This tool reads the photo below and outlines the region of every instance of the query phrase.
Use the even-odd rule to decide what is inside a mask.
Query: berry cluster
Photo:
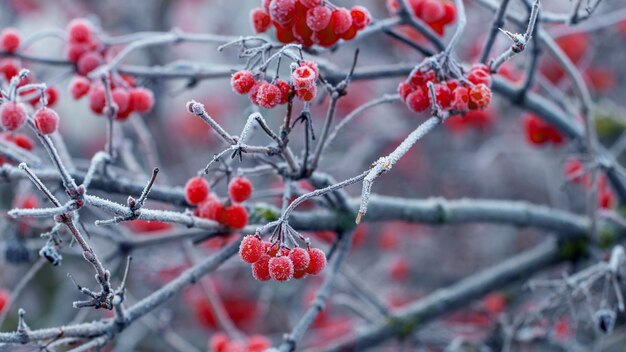
[[[267,350],[271,347],[271,342],[267,337],[260,335],[254,335],[249,337],[247,341],[237,340],[230,340],[226,334],[220,332],[213,335],[209,342],[209,352],[263,352]]]
[[[300,101],[309,102],[317,95],[317,89],[316,82],[319,76],[319,70],[316,64],[310,61],[299,61],[298,66],[292,71],[289,83],[281,79],[277,79],[270,83],[264,80],[256,78],[255,74],[247,70],[237,71],[231,78],[231,86],[233,91],[238,94],[243,95],[248,94],[250,101],[254,104],[267,109],[273,108],[279,105],[286,104],[293,93]]]
[[[75,19],[68,24],[67,31],[69,37],[67,55],[68,59],[76,64],[76,71],[78,75],[73,78],[70,84],[70,92],[73,98],[77,100],[87,95],[90,109],[97,114],[103,114],[106,106],[106,93],[104,85],[100,80],[92,81],[85,76],[104,63],[107,51],[98,38],[91,23],[84,19]],[[111,87],[111,97],[116,106],[116,120],[125,120],[132,112],[145,113],[150,111],[154,104],[154,97],[151,90],[141,87],[136,87],[134,79],[125,75],[110,75]]]
[[[409,109],[415,112],[420,112],[424,111],[433,105],[428,83],[432,81],[435,98],[438,108],[459,113],[486,108],[491,103],[491,75],[487,66],[481,64],[477,64],[472,66],[462,81],[454,79],[446,80],[441,80],[437,79],[435,72],[430,69],[423,70],[419,69],[412,73],[406,81],[400,83],[398,87],[398,93]]]
[[[326,257],[323,251],[317,248],[310,248],[306,249],[299,247],[292,248],[282,247],[277,243],[273,243],[264,241],[258,236],[254,235],[249,235],[244,237],[240,245],[239,254],[242,260],[247,263],[252,264],[252,274],[255,279],[259,281],[267,281],[271,279],[281,282],[289,281],[291,278],[300,279],[308,274],[315,275],[319,274],[326,267]]]
[[[443,36],[446,26],[454,22],[456,18],[456,8],[451,0],[408,0],[408,4],[410,9],[417,18],[419,18],[427,24],[438,34]],[[388,10],[391,15],[397,15],[400,10],[399,0],[387,0],[387,6]]]
[[[0,106],[0,124],[6,131],[15,131],[24,125],[27,119],[28,113],[26,105],[17,101],[5,101]],[[59,115],[53,110],[45,106],[36,110],[34,114],[34,123],[39,132],[46,135],[56,132],[59,121]]]
[[[564,172],[568,181],[574,184],[578,184],[588,190],[591,186],[591,176],[584,168],[583,163],[575,159],[569,159],[564,166]],[[609,186],[605,175],[602,173],[598,179],[598,207],[604,209],[612,208],[616,203],[615,196]]]
[[[240,204],[232,204],[244,202],[249,199],[253,190],[252,184],[247,178],[241,177],[234,178],[229,184],[228,190],[230,199],[225,202],[221,201],[216,195],[210,192],[210,186],[207,180],[201,177],[195,177],[188,180],[185,186],[185,193],[186,201],[191,205],[198,205],[193,214],[199,217],[216,221],[223,225],[236,229],[242,229],[248,224],[248,213],[245,207]]]
[[[267,31],[272,24],[275,28],[277,40],[285,44],[295,42],[307,47],[317,44],[323,47],[331,47],[341,40],[352,40],[358,32],[368,26],[371,22],[371,16],[368,10],[361,6],[355,6],[350,9],[339,7],[326,0],[264,0],[261,8],[254,9],[251,13],[251,20],[255,32],[260,33]]]
[[[535,115],[530,113],[524,115],[523,122],[527,140],[532,144],[537,145],[541,145],[551,143],[555,145],[561,145],[564,141],[563,137],[558,130]]]

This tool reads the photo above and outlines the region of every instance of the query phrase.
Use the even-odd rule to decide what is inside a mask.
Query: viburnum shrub
[[[0,186],[1,219],[0,350],[41,349],[48,351],[170,350],[227,352],[429,350],[465,349],[514,350],[574,349],[584,351],[624,345],[623,329],[626,215],[626,127],[624,71],[624,8],[616,1],[385,0],[127,1],[110,2],[7,0],[0,3]]]
[[[295,0],[273,0],[269,1],[263,0],[263,7],[252,10],[251,17],[253,28],[257,34],[265,32],[273,25],[275,29],[277,40],[285,44],[295,42],[307,47],[318,45],[324,47],[331,47],[341,40],[352,40],[357,34],[371,23],[372,19],[368,10],[362,6],[355,6],[350,9],[339,7],[327,0],[319,1]]]

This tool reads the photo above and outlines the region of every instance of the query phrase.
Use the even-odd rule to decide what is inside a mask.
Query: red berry
[[[308,267],[310,262],[310,258],[308,252],[304,248],[296,247],[290,252],[289,256],[293,264],[295,271],[305,271]]]
[[[235,73],[231,78],[231,86],[234,92],[241,94],[246,94],[250,92],[255,83],[254,75],[249,71],[243,70]]]
[[[538,117],[532,114],[526,114],[523,119],[524,127],[528,141],[533,144],[544,144],[548,142],[551,142],[555,144],[560,144],[563,142],[563,138],[558,130],[552,126],[546,123]]]
[[[16,76],[19,72],[21,68],[21,64],[18,60],[10,58],[8,58],[0,60],[0,73],[2,73],[7,81],[10,81],[12,77]]]
[[[4,310],[5,307],[10,300],[10,294],[7,290],[1,289],[0,290],[0,312]]]
[[[451,102],[451,93],[448,87],[445,83],[438,83],[433,86],[435,94],[437,104],[442,108],[447,110],[450,106]]]
[[[103,60],[102,56],[96,52],[91,51],[85,53],[78,58],[77,64],[78,74],[85,75],[92,71],[96,68],[102,64]]]
[[[260,8],[255,8],[257,9],[252,10],[250,15],[252,20],[253,28],[256,33],[261,33],[266,32],[269,28],[271,24],[271,19],[269,14],[264,10]]]
[[[345,8],[338,8],[332,12],[331,18],[331,22],[330,26],[334,33],[338,35],[344,33],[349,30],[352,25],[352,17],[349,11]]]
[[[486,85],[481,83],[474,86],[470,89],[469,94],[469,105],[470,110],[483,109],[489,105],[491,100],[491,91]]]
[[[475,85],[480,84],[485,84],[487,87],[491,86],[492,79],[488,68],[484,65],[474,65],[471,69],[467,76],[467,80],[475,84]]]
[[[47,102],[47,106],[50,107],[54,106],[58,100],[59,95],[58,91],[56,87],[49,87],[45,90],[45,94]]]
[[[253,189],[252,183],[247,178],[243,177],[235,177],[229,184],[228,190],[230,197],[233,201],[238,203],[243,202],[250,198],[252,193]]]
[[[444,1],[443,4],[444,10],[444,14],[442,18],[440,19],[444,24],[448,24],[453,22],[456,18],[456,8],[452,2],[450,1]]]
[[[111,95],[113,101],[117,105],[118,109],[118,114],[128,111],[130,104],[130,95],[127,89],[121,88],[116,88],[112,90]]]
[[[234,204],[227,208],[222,212],[222,216],[218,219],[220,223],[231,228],[238,229],[243,229],[247,225],[248,221],[248,213],[246,209],[242,206],[238,204]]]
[[[282,282],[290,280],[293,276],[294,271],[294,267],[292,262],[290,258],[286,256],[272,257],[269,262],[269,271],[271,278],[277,281]]]
[[[307,275],[307,274],[306,270],[299,271],[295,270],[294,269],[294,273],[293,278],[296,279],[301,279]]]
[[[209,346],[210,352],[227,352],[226,348],[229,342],[229,338],[228,337],[225,333],[219,332],[212,335],[209,341]]]
[[[313,41],[320,46],[328,48],[333,46],[339,41],[340,37],[335,34],[331,25],[327,28],[319,32],[314,32],[312,38]]]
[[[90,109],[97,114],[101,114],[103,111],[106,103],[105,96],[105,90],[103,84],[99,82],[95,82],[97,83],[92,84],[90,88],[88,96],[89,104]]]
[[[314,84],[313,86],[307,89],[301,89],[296,91],[296,95],[299,99],[303,101],[308,102],[312,101],[315,97],[317,92],[317,88]]]
[[[257,236],[249,235],[244,237],[240,245],[239,252],[240,257],[244,262],[252,264],[259,260],[263,254],[263,245],[261,240]]]
[[[276,22],[272,23],[274,24],[276,31],[276,37],[279,42],[286,44],[290,43],[295,41],[295,36],[294,36],[292,27],[288,24],[284,26]]]
[[[89,51],[90,49],[88,44],[74,43],[70,43],[66,51],[66,55],[69,60],[69,61],[74,62],[74,63],[78,61],[82,55]]]
[[[154,105],[155,101],[152,91],[146,88],[138,87],[130,90],[130,103],[133,110],[139,113],[146,113],[150,111]]]
[[[270,280],[271,276],[269,270],[269,262],[271,258],[269,255],[263,255],[259,260],[252,264],[252,274],[255,279],[259,281],[266,281]]]
[[[271,342],[267,337],[260,335],[254,335],[249,337],[247,344],[247,352],[264,352],[271,347]]]
[[[586,184],[589,182],[589,177],[585,172],[583,164],[579,160],[573,159],[569,159],[571,160],[567,160],[564,166],[564,169],[567,180],[573,182],[573,183]]]
[[[294,70],[291,74],[291,81],[293,85],[296,90],[304,89],[308,89],[312,87],[315,83],[316,75],[313,69],[308,66],[300,66]]]
[[[299,62],[300,66],[306,66],[310,68],[314,71],[315,75],[315,78],[313,79],[317,80],[319,77],[319,69],[317,64],[311,61],[303,60]]]
[[[613,207],[615,203],[615,198],[612,192],[608,190],[602,190],[598,195],[598,207],[602,208],[603,209],[609,209]]]
[[[310,259],[309,265],[306,270],[307,274],[316,275],[323,271],[326,265],[326,258],[325,253],[321,250],[317,248],[309,248],[308,252]]]
[[[421,71],[417,70],[409,79],[409,82],[412,86],[415,89],[419,87],[423,87],[426,86],[427,82],[433,81],[435,80],[435,76],[433,71]]]
[[[90,22],[81,18],[72,20],[67,27],[67,31],[69,36],[70,42],[79,43],[83,43],[91,41],[92,27]]]
[[[423,0],[420,7],[421,11],[421,17],[424,21],[428,23],[432,23],[437,21],[444,17],[445,13],[444,6],[440,0]]]
[[[269,13],[270,3],[274,0],[262,0],[262,7],[265,11]]]
[[[469,101],[469,90],[464,87],[458,87],[452,91],[451,104],[451,108],[458,111],[466,111],[470,108],[468,107]]]
[[[429,96],[427,89],[422,88],[418,88],[413,92],[408,95],[406,99],[406,103],[410,110],[416,112],[420,112],[424,111],[430,107],[430,103]]]
[[[253,104],[258,105],[259,105],[259,103],[257,99],[257,96],[258,90],[264,82],[265,81],[257,81],[250,90],[249,94],[249,98]]]
[[[23,125],[26,121],[27,112],[26,108],[23,104],[10,101],[4,103],[0,105],[0,122],[3,128],[7,130],[12,131],[17,129]]]
[[[24,134],[18,133],[13,133],[10,140],[11,141],[17,146],[21,148],[26,150],[31,151],[34,149],[34,143],[31,138]]]
[[[256,95],[256,100],[259,106],[264,108],[269,109],[273,108],[279,104],[282,98],[282,93],[280,89],[276,86],[272,84],[267,82],[263,82],[258,88]]]
[[[353,26],[358,30],[364,29],[366,27],[370,24],[372,19],[370,13],[365,7],[361,6],[355,6],[351,8],[350,12],[352,19]]]
[[[294,19],[295,13],[295,0],[272,0],[269,6],[269,13],[272,19],[278,23],[284,25],[288,24]]]
[[[208,194],[209,194],[210,186],[207,180],[201,177],[193,177],[186,182],[185,189],[185,197],[188,203],[192,205],[198,204],[207,198]]]
[[[3,51],[10,52],[14,52],[20,47],[21,37],[17,30],[13,28],[5,28],[0,34],[0,46]]]
[[[207,198],[198,205],[197,212],[197,216],[206,219],[214,220],[216,221],[221,218],[224,211],[224,207],[218,198],[210,194]]]
[[[34,115],[34,121],[35,125],[39,132],[45,135],[52,134],[57,130],[59,121],[59,115],[53,110],[45,107],[36,111]]]
[[[281,98],[279,103],[280,105],[285,104],[288,102],[289,98],[289,94],[291,90],[290,84],[281,79],[277,79],[275,83],[276,86],[280,89],[281,93]]]
[[[413,92],[413,88],[411,86],[408,82],[401,82],[398,87],[398,93],[403,101],[406,101],[407,96],[411,93]]]
[[[303,46],[308,47],[312,46],[314,44],[312,38],[313,32],[308,26],[306,22],[306,15],[303,17],[298,17],[294,23],[292,29],[292,34],[295,40],[303,45]]]
[[[451,93],[453,91],[458,87],[459,87],[459,81],[455,79],[452,79],[445,82],[444,82],[447,86]]]
[[[319,32],[328,27],[331,21],[332,11],[328,7],[324,6],[316,6],[316,7],[309,9],[306,14],[306,23],[309,28],[313,31]]]

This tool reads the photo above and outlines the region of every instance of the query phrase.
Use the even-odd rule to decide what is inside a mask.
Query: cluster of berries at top
[[[67,26],[68,39],[67,58],[76,65],[77,74],[70,83],[70,93],[74,99],[79,99],[87,95],[90,109],[97,114],[103,114],[106,106],[106,87],[101,79],[90,79],[87,75],[91,72],[105,63],[105,58],[110,56],[110,48],[103,44],[93,26],[90,22],[84,19],[74,19]],[[112,73],[107,81],[110,82],[111,98],[116,107],[115,119],[124,121],[132,112],[145,113],[150,111],[154,104],[154,97],[152,91],[146,88],[136,86],[135,80],[129,76]]]
[[[248,70],[237,71],[231,78],[231,86],[234,92],[243,95],[247,94],[252,103],[267,109],[270,109],[288,102],[291,96],[295,95],[300,101],[309,102],[317,95],[317,88],[316,83],[319,77],[319,70],[317,66],[314,62],[302,60],[294,64],[290,78],[290,82],[277,78],[270,82],[261,78],[263,73],[256,74]]]
[[[424,68],[418,67],[411,73],[406,81],[400,83],[398,87],[398,93],[409,109],[415,112],[422,112],[430,107],[434,107],[433,97],[438,109],[455,113],[462,113],[473,110],[485,109],[491,103],[491,74],[489,68],[482,64],[475,64],[459,79],[447,79],[438,77],[435,71],[429,67]]]
[[[210,192],[210,184],[205,178],[197,176],[188,180],[185,186],[185,197],[187,202],[191,205],[197,206],[193,214],[202,218],[216,221],[221,224],[236,229],[242,229],[248,224],[248,212],[245,207],[239,204],[249,199],[252,193],[253,189],[252,183],[245,177],[236,177],[229,183],[228,188],[229,198],[223,201],[215,194]]]
[[[357,32],[365,28],[371,23],[371,16],[368,10],[361,6],[355,6],[350,9],[336,6],[329,1],[323,0],[263,0],[262,7],[255,9],[251,12],[251,19],[254,29],[258,33],[266,32],[272,25],[275,27],[277,40],[285,44],[294,42],[301,44],[305,47],[309,47],[315,44],[324,47],[331,47],[341,40],[351,40],[356,36]]]
[[[413,15],[425,22],[435,32],[440,35],[443,35],[446,27],[454,22],[456,18],[456,8],[451,0],[409,0],[407,1],[410,12],[412,10]],[[401,8],[399,2],[401,0],[387,0],[387,9],[391,15],[397,15]]]
[[[281,282],[288,281],[293,278],[300,279],[304,277],[308,274],[312,275],[316,275],[322,272],[326,265],[326,257],[324,252],[318,248],[314,248],[307,244],[307,248],[295,247],[291,249],[282,244],[278,241],[274,242],[263,241],[259,235],[249,235],[244,237],[240,245],[239,254],[242,260],[247,263],[252,264],[252,274],[255,279],[261,281],[267,281],[271,279]]]

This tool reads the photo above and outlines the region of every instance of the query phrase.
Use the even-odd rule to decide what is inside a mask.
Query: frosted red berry
[[[185,197],[188,203],[192,205],[198,204],[207,198],[210,190],[210,186],[207,180],[201,177],[193,177],[186,182],[185,189]]]
[[[330,26],[334,33],[338,35],[344,33],[349,30],[352,25],[352,17],[350,13],[347,9],[343,8],[338,8],[332,12],[331,18],[331,22]]]
[[[229,342],[229,338],[228,337],[225,333],[219,332],[212,335],[209,341],[209,346],[210,352],[225,352]]]
[[[315,85],[315,81],[316,77],[315,71],[308,66],[298,66],[291,74],[291,81],[293,85],[296,90],[304,89],[308,89],[312,86]]]
[[[406,101],[407,96],[413,92],[413,88],[411,86],[408,82],[401,82],[398,86],[398,93],[403,101]]]
[[[465,111],[469,109],[468,105],[469,103],[469,90],[464,87],[458,87],[452,91],[451,102],[451,108],[458,111]]]
[[[0,312],[4,310],[5,308],[5,307],[10,300],[10,295],[9,291],[2,289],[0,289]]]
[[[31,151],[34,149],[34,143],[32,139],[26,135],[21,133],[13,133],[10,139],[15,145],[21,148],[26,150]]]
[[[491,86],[492,80],[489,70],[485,65],[480,64],[478,65],[474,65],[470,70],[467,76],[467,80],[471,82],[476,85],[481,83],[489,87]]]
[[[321,250],[317,248],[309,248],[308,252],[310,259],[309,265],[306,270],[307,274],[316,275],[323,271],[326,265],[326,257],[325,253]]]
[[[428,92],[425,88],[418,88],[407,96],[406,103],[410,110],[416,112],[420,112],[424,111],[430,107],[430,102]]]
[[[0,47],[3,51],[10,52],[15,52],[19,48],[21,41],[21,37],[19,33],[16,29],[12,28],[5,28],[0,34]]]
[[[264,248],[261,240],[257,236],[249,235],[244,237],[240,245],[239,252],[240,257],[244,262],[252,264],[259,260],[263,256],[264,252],[263,253]]]
[[[10,81],[12,77],[18,74],[21,68],[21,64],[19,60],[14,59],[10,58],[0,59],[0,73],[2,73],[7,81]]]
[[[436,101],[440,108],[447,109],[450,107],[451,101],[451,93],[448,87],[445,83],[438,83],[433,85],[433,88],[435,93]]]
[[[130,103],[133,110],[139,113],[146,113],[150,111],[154,105],[155,101],[154,96],[151,90],[141,87],[130,89]]]
[[[264,108],[269,109],[273,108],[279,104],[282,97],[282,93],[280,89],[276,86],[272,84],[267,82],[263,82],[258,88],[256,92],[256,101],[258,105]]]
[[[440,0],[423,0],[421,6],[420,5],[421,12],[420,16],[425,22],[429,23],[433,23],[440,20],[444,16],[445,12],[444,6]]]
[[[261,33],[266,32],[269,28],[271,24],[271,19],[269,14],[265,10],[260,8],[255,8],[257,9],[252,10],[250,15],[252,20],[253,28],[256,33]]]
[[[231,200],[238,203],[243,202],[250,198],[251,194],[252,194],[253,188],[252,184],[248,178],[242,177],[236,177],[229,183],[228,190]]]
[[[315,97],[317,92],[317,88],[314,84],[313,86],[307,89],[301,89],[296,91],[296,95],[299,99],[303,101],[308,102],[312,101]]]
[[[352,19],[352,24],[356,30],[360,30],[365,28],[370,24],[372,19],[370,13],[365,7],[361,6],[355,6],[351,8],[350,12]]]
[[[127,89],[121,88],[114,88],[111,92],[111,96],[113,101],[117,106],[118,110],[118,114],[126,112],[130,107],[130,95]]]
[[[222,203],[215,197],[209,195],[206,199],[199,204],[197,210],[197,216],[203,218],[217,221],[221,218],[224,211],[224,207]]]
[[[299,0],[302,5],[308,8],[310,8],[321,5],[323,2],[323,0]]]
[[[289,256],[293,264],[295,271],[305,271],[308,267],[310,262],[310,258],[307,250],[299,247],[295,247],[289,254]]]
[[[290,280],[293,276],[294,271],[294,267],[292,262],[290,258],[286,256],[282,256],[278,257],[274,257],[269,260],[269,271],[271,278],[277,281],[282,282]]]
[[[279,103],[280,105],[285,104],[287,103],[289,99],[289,95],[291,90],[291,86],[285,81],[281,79],[277,79],[275,83],[275,84],[279,89],[281,92],[281,97]]]
[[[235,73],[231,78],[231,86],[234,92],[240,94],[248,94],[256,82],[253,73],[247,70],[243,70]]]
[[[473,86],[469,91],[469,103],[468,105],[470,110],[483,109],[489,105],[491,100],[491,91],[486,85],[481,83]]]
[[[252,274],[255,279],[259,281],[267,281],[271,279],[269,268],[269,262],[271,258],[269,255],[266,254],[261,256],[261,258],[252,264]]]
[[[296,7],[295,5],[296,1],[294,0],[272,0],[269,6],[269,13],[272,19],[278,23],[284,25],[290,23],[294,19]]]
[[[12,131],[17,129],[23,125],[26,121],[27,114],[26,107],[22,103],[18,103],[10,101],[4,103],[0,105],[0,122],[3,128],[7,130]]]
[[[80,56],[77,62],[77,69],[79,74],[85,75],[92,71],[102,64],[103,60],[102,55],[96,52],[90,51],[92,52],[87,52]]]
[[[328,27],[330,23],[332,14],[332,10],[325,6],[317,6],[308,10],[306,14],[306,23],[309,28],[313,31],[319,32]]]
[[[220,223],[231,228],[238,229],[243,229],[247,225],[248,221],[248,213],[246,209],[242,206],[238,204],[234,204],[224,209],[221,216],[219,220]]]
[[[300,66],[305,66],[311,68],[315,74],[315,78],[313,79],[317,80],[319,77],[319,69],[318,65],[314,62],[306,60],[303,60],[299,62]]]
[[[46,135],[54,133],[58,129],[59,118],[58,114],[53,110],[49,108],[45,107],[36,111],[34,115],[34,122],[37,129],[40,133]]]

